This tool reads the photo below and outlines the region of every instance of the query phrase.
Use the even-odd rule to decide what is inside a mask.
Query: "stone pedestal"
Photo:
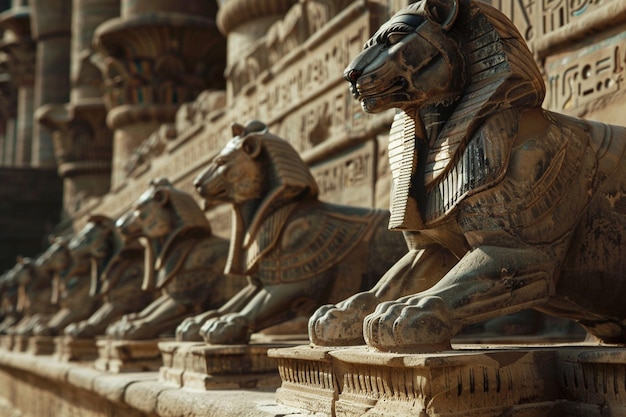
[[[344,417],[367,415],[384,416],[416,415],[423,416],[498,416],[507,415],[540,417],[545,416],[621,416],[626,410],[626,349],[617,347],[583,346],[490,347],[474,345],[440,353],[410,354],[379,352],[367,347],[325,348],[307,346],[270,350],[268,355],[277,360],[283,385],[277,390],[276,398],[279,403],[304,409],[309,412]]]
[[[4,349],[5,350],[12,350],[14,345],[14,335],[4,335],[0,336],[0,348]]]
[[[59,336],[54,339],[55,343],[55,355],[57,359],[64,362],[77,361],[92,361],[98,358],[98,348],[96,345],[96,341],[92,339],[78,339],[67,336]]]
[[[16,352],[22,352],[27,350],[28,346],[28,342],[29,336],[15,335],[13,337],[11,350],[15,351]]]
[[[98,353],[98,359],[94,362],[94,367],[99,370],[114,373],[129,372],[152,371],[158,371],[162,364],[161,355],[158,346],[160,339],[154,340],[143,340],[139,341],[131,340],[123,340],[101,339],[96,341]]]
[[[276,359],[268,357],[267,352],[271,349],[293,347],[304,342],[300,340],[295,342],[287,342],[274,338],[261,338],[252,339],[251,344],[239,345],[210,345],[198,342],[163,342],[158,344],[163,360],[163,366],[160,370],[160,380],[181,387],[196,389],[275,388],[281,385]]]
[[[15,338],[22,338],[27,345],[27,349],[28,353],[35,355],[52,355],[55,351],[56,348],[55,343],[55,338],[51,336],[43,336],[19,337]]]

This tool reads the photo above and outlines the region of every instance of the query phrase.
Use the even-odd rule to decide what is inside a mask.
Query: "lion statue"
[[[441,246],[435,254],[450,252],[462,256],[431,288],[414,293],[404,291],[391,275],[384,284],[398,298],[391,302],[384,299],[363,318],[363,336],[368,345],[383,350],[425,351],[449,348],[449,339],[470,324],[530,308],[575,321],[603,342],[626,343],[626,307],[623,288],[626,275],[626,128],[573,118],[541,109],[546,88],[533,57],[512,23],[499,10],[474,0],[420,0],[397,13],[377,31],[344,72],[353,93],[365,111],[373,113],[396,107],[401,110],[395,118],[389,144],[393,185],[390,228],[429,236]],[[326,323],[323,312],[310,326],[311,340],[328,344],[335,342],[321,331]],[[427,274],[429,266],[419,261],[414,267]]]
[[[18,293],[17,310],[22,313],[22,319],[14,326],[8,329],[8,333],[25,336],[33,336],[39,328],[47,326],[52,317],[59,311],[55,298],[55,288],[59,279],[59,274],[72,262],[67,248],[69,237],[53,237],[49,247],[35,259],[24,257],[18,257],[16,265],[11,271],[12,278],[18,286]]]
[[[0,278],[0,308],[2,311],[2,320],[0,323],[0,335],[7,334],[9,328],[15,325],[22,317],[22,312],[18,311],[18,284],[14,272],[17,265],[6,271]]]
[[[75,256],[88,257],[91,261],[90,297],[102,297],[102,305],[87,319],[69,324],[64,330],[65,334],[75,338],[90,338],[104,334],[108,325],[119,319],[125,314],[136,312],[147,306],[152,300],[152,293],[142,290],[141,286],[144,275],[144,249],[139,243],[135,236],[124,237],[116,226],[114,219],[101,215],[91,215],[85,227],[70,241],[70,249]]]
[[[66,266],[57,275],[52,295],[54,303],[60,308],[48,322],[37,325],[34,330],[34,334],[40,336],[55,336],[63,334],[65,328],[72,323],[86,319],[99,307],[101,301],[98,297],[90,296],[91,259],[80,252],[76,252],[72,249],[76,246],[76,239],[81,236],[74,236],[65,241],[64,248],[59,248],[68,254],[70,259]]]
[[[407,252],[407,246],[401,233],[387,231],[388,211],[335,205],[322,202],[318,199],[318,187],[308,167],[288,142],[270,133],[263,123],[254,121],[245,126],[237,124],[232,125],[233,138],[194,181],[197,192],[209,203],[231,203],[233,207],[233,229],[226,273],[247,276],[250,284],[219,310],[206,312],[192,323],[188,321],[179,328],[178,335],[200,325],[200,333],[206,342],[217,344],[248,343],[251,334],[299,316],[309,316],[314,309],[325,302],[335,302],[350,294],[370,288],[390,266]]]
[[[118,219],[116,225],[124,235],[142,234],[145,251],[145,267],[142,288],[147,291],[158,291],[162,294],[140,312],[126,315],[108,327],[106,333],[114,338],[127,340],[152,339],[164,334],[173,334],[177,326],[186,318],[221,305],[244,286],[240,280],[227,278],[223,273],[228,254],[229,242],[212,234],[210,225],[202,210],[190,195],[173,187],[166,178],[151,181],[149,189],[136,201],[132,210]]]

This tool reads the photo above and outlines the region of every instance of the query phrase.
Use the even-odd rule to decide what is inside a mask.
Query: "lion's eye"
[[[388,45],[393,45],[397,43],[403,39],[406,35],[406,33],[398,32],[392,32],[387,35],[386,40]]]

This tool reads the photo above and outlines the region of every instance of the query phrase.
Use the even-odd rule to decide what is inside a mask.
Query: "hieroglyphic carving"
[[[569,52],[546,59],[545,68],[549,86],[545,106],[552,110],[561,111],[573,114],[581,114],[598,107],[604,106],[614,93],[623,93],[624,78],[626,71],[626,33],[622,32],[597,42],[592,45],[587,45]]]
[[[311,171],[319,187],[321,199],[339,204],[369,207],[373,206],[373,186],[375,179],[375,166],[376,160],[374,152],[374,142],[367,142],[346,155],[342,155],[311,167]]]
[[[594,10],[604,6],[616,0],[537,0],[537,4],[541,11],[537,15],[537,22],[539,25],[539,35],[545,35],[560,29],[575,21],[582,19],[588,14]]]
[[[369,35],[369,14],[363,13],[345,25],[338,33],[308,52],[307,59],[299,61],[281,71],[280,76],[271,79],[256,97],[258,112],[257,117],[264,120],[272,121],[281,117],[298,107],[302,103],[311,101],[313,97],[341,82],[341,73],[353,55],[359,51]]]

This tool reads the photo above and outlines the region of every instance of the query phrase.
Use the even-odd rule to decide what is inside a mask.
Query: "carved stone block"
[[[161,355],[158,346],[159,340],[148,340],[136,341],[105,339],[98,339],[96,343],[98,351],[98,359],[93,363],[96,369],[113,373],[153,371],[158,371],[162,364]]]
[[[268,349],[293,346],[303,341],[287,343],[266,339],[242,345],[207,345],[202,343],[188,342],[162,342],[158,344],[163,356],[163,366],[160,370],[160,380],[174,384],[180,387],[195,389],[256,388],[276,388],[281,384],[276,361],[267,355]]]
[[[62,336],[58,336],[54,338],[55,348],[54,354],[57,359],[63,362],[71,362],[75,361],[80,362],[92,361],[98,358],[98,348],[94,339],[77,339],[67,335]]]

